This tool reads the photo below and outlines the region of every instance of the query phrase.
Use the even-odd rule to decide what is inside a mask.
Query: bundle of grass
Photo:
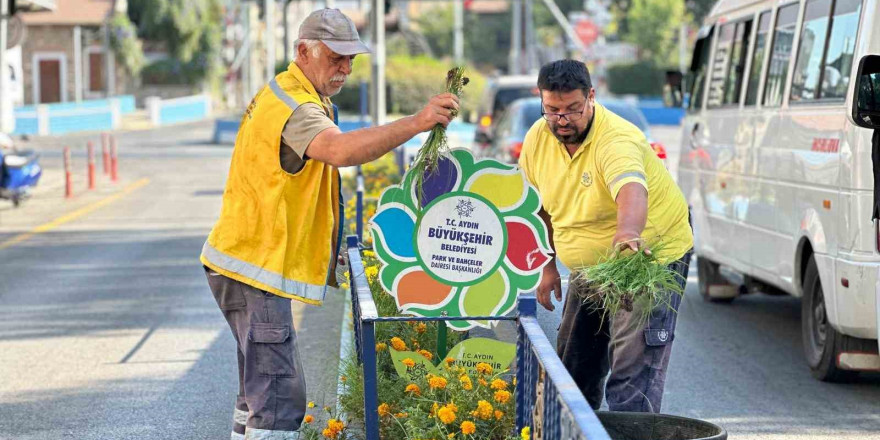
[[[657,260],[656,256],[662,248],[662,243],[651,247],[654,252],[647,253],[643,251],[623,253],[615,252],[600,260],[598,264],[584,268],[576,273],[573,282],[583,301],[602,311],[603,320],[608,316],[614,316],[621,310],[639,313],[640,324],[644,324],[650,317],[653,310],[659,306],[664,306],[673,310],[672,299],[674,294],[682,295],[683,291],[680,275]]]
[[[421,203],[423,192],[423,184],[426,176],[436,171],[437,166],[443,153],[448,150],[446,134],[446,128],[442,125],[437,124],[431,131],[425,143],[419,151],[412,166],[412,173],[414,173],[415,185],[416,191],[418,196],[417,200]],[[463,88],[469,81],[468,77],[464,77],[465,68],[460,66],[448,71],[446,81],[446,92],[454,94],[460,98]],[[452,117],[457,116],[457,111],[453,111]]]

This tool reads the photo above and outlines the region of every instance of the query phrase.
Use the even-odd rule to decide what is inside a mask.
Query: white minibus
[[[880,231],[876,220],[880,166],[880,8],[880,0],[721,0],[715,5],[698,36],[685,87],[690,97],[684,122],[678,180],[692,210],[700,294],[709,301],[729,302],[739,294],[755,291],[802,296],[802,333],[806,361],[816,378],[826,381],[848,380],[861,371],[880,371],[878,351],[878,320],[880,304]]]

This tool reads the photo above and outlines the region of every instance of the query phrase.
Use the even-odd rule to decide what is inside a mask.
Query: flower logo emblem
[[[377,211],[370,223],[376,255],[383,265],[378,275],[382,287],[394,297],[400,311],[418,316],[504,316],[515,308],[517,294],[537,288],[542,268],[550,261],[547,229],[538,215],[541,205],[537,191],[528,184],[518,168],[492,160],[476,160],[467,149],[453,149],[443,156],[434,172],[425,175],[421,198],[417,195],[412,174],[408,173],[401,184],[389,187],[381,195]],[[489,320],[447,321],[448,326],[457,330],[466,330],[477,326],[489,327]]]

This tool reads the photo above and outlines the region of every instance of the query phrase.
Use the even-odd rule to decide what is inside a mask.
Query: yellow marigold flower
[[[499,410],[495,410],[494,414],[496,419],[499,420],[502,418],[503,418],[504,414],[503,412]]]
[[[325,428],[322,432],[323,437],[330,439],[335,439],[337,436],[339,434],[334,432],[328,428]]]
[[[521,439],[524,440],[530,440],[531,438],[530,431],[530,427],[527,426],[522,428],[521,433]]]
[[[436,376],[429,379],[429,385],[431,389],[445,389],[447,385],[447,381],[445,378]]]
[[[488,402],[484,400],[479,400],[476,412],[476,417],[479,417],[480,419],[487,420],[491,419],[494,415],[494,409],[492,405]]]
[[[314,417],[311,415],[306,415],[304,418],[304,423],[309,424],[313,422],[314,421]]]
[[[330,419],[328,422],[328,428],[331,428],[330,429],[338,432],[344,429],[344,423],[335,419]]]
[[[513,386],[516,386],[517,384],[517,379],[515,376],[512,381]]]
[[[376,279],[378,275],[379,270],[378,267],[372,266],[365,268],[365,274],[368,280],[368,281],[372,281]]]
[[[372,258],[375,257],[375,253],[374,252],[369,250],[365,250],[364,252],[363,250],[363,256]]]
[[[493,368],[489,364],[480,362],[476,366],[476,370],[481,374],[492,374],[493,370]]]
[[[400,412],[394,415],[396,416],[394,417],[399,418],[404,418],[408,417],[408,413],[404,412]]]
[[[438,410],[438,417],[442,423],[446,424],[450,424],[454,422],[456,418],[455,412],[446,406],[444,406]]]
[[[309,407],[307,408],[313,408],[315,407],[315,403],[313,401],[309,401],[307,406]]]
[[[387,403],[383,403],[379,405],[377,409],[378,413],[379,416],[382,417],[386,416],[390,414],[390,407]]]
[[[332,410],[330,406],[324,406],[323,410],[329,413]]]
[[[496,379],[491,382],[491,388],[495,390],[506,390],[508,386],[507,382],[501,379]]]
[[[432,417],[436,416],[436,414],[439,409],[439,404],[436,402],[435,401],[432,405],[431,411],[430,414]]]
[[[415,394],[413,395],[420,396],[421,392],[419,387],[415,384],[410,384],[406,386],[405,392]]]
[[[459,408],[452,402],[451,402],[444,406],[447,408],[448,408],[454,412],[457,413]]]
[[[421,322],[417,324],[415,329],[417,333],[422,334],[420,333],[425,333],[427,330],[427,326],[425,323],[421,323]]]
[[[469,391],[473,389],[473,385],[471,379],[466,375],[462,375],[459,379],[462,385],[462,388]]]
[[[501,404],[507,403],[510,399],[511,395],[509,391],[503,390],[499,390],[494,393],[494,400],[499,403],[503,403]]]
[[[451,433],[449,434],[448,434],[447,438],[449,439],[453,439],[455,437],[455,433]]]
[[[405,342],[401,339],[398,337],[393,337],[390,342],[393,348],[398,351],[405,351],[407,350],[407,346]]]
[[[406,358],[401,361],[402,365],[403,363],[407,368],[411,368],[414,367],[415,363],[413,359],[409,358]]]
[[[477,379],[479,380],[478,381],[481,386],[488,386],[488,382],[484,379],[481,377]]]
[[[387,349],[387,344],[383,343],[377,343],[376,346],[376,350],[377,352],[384,351]]]
[[[432,360],[433,356],[429,351],[422,349],[423,350],[418,350],[418,353],[429,360]]]
[[[474,423],[470,421],[466,421],[461,424],[461,430],[463,434],[470,435],[474,434],[476,431],[476,427]]]

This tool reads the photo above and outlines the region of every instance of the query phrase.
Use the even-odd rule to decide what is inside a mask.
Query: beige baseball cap
[[[298,38],[303,39],[319,40],[339,55],[351,55],[369,52],[369,48],[359,39],[359,35],[355,25],[352,20],[337,9],[325,8],[311,13],[300,26]]]

